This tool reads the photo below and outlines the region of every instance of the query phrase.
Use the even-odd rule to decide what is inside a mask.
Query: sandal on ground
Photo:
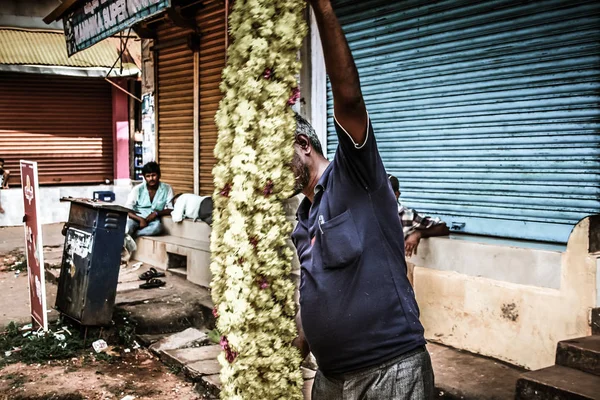
[[[165,277],[165,273],[157,271],[156,269],[152,267],[147,271],[138,276],[140,280],[149,280],[153,278],[161,277]]]
[[[167,283],[159,279],[154,278],[150,279],[145,283],[138,285],[142,289],[149,289],[161,287],[165,285]]]

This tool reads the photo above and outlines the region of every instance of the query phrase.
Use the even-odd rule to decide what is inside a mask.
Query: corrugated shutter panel
[[[396,2],[374,0],[368,2],[336,1],[336,10],[346,33],[361,75],[362,87],[386,168],[400,180],[403,203],[421,212],[438,216],[468,233],[559,242],[566,242],[574,224],[585,216],[599,212],[600,150],[600,2],[547,0],[533,2],[511,1],[446,1],[433,3],[425,0]],[[329,91],[328,106],[329,155],[333,156],[337,143],[332,124],[332,99]]]
[[[200,95],[199,123],[200,139],[200,164],[199,168],[200,174],[200,195],[211,195],[213,191],[213,184],[212,169],[216,162],[213,153],[217,138],[217,130],[214,118],[222,95],[219,89],[222,70],[225,66],[226,48],[226,23],[224,2],[219,0],[205,2],[205,7],[200,11],[197,20],[202,36],[199,56],[200,60],[200,73],[199,77]]]
[[[157,64],[158,120],[158,161],[161,167],[162,181],[171,185],[176,193],[182,192],[193,193],[194,187],[194,149],[193,145],[194,125],[193,113],[194,101],[193,91],[194,79],[194,68],[193,53],[185,42],[180,44],[159,48],[156,60]],[[176,40],[185,38],[191,31],[174,26],[169,23],[165,23],[157,29],[157,46],[166,45],[170,42],[181,43]]]
[[[19,159],[24,159],[38,162],[40,184],[49,184],[100,183],[113,178],[112,88],[110,84],[101,79],[67,77],[51,75],[0,73],[0,157],[6,160],[6,168],[11,170],[10,185],[20,185]]]

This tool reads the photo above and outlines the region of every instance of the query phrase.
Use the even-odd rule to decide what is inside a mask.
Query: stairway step
[[[586,337],[563,341],[559,342],[557,347],[556,362],[557,365],[578,369],[582,371],[600,376],[600,336],[590,336]]]
[[[555,366],[523,374],[517,382],[517,386],[515,400],[600,400],[600,377],[575,369],[555,365]]]

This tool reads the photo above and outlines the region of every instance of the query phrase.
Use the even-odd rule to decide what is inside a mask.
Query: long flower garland
[[[213,171],[215,187],[215,206],[211,248],[212,294],[223,351],[220,356],[222,389],[221,399],[302,399],[302,377],[299,367],[301,361],[299,352],[290,345],[296,334],[295,321],[294,284],[290,278],[292,253],[287,243],[292,226],[286,217],[282,202],[292,194],[294,180],[289,165],[293,157],[293,142],[296,122],[291,107],[299,98],[296,77],[301,69],[297,56],[307,29],[303,18],[304,0],[236,0],[229,20],[232,43],[228,50],[228,62],[223,74],[221,89],[224,94],[216,119],[219,134],[215,152],[217,163]]]

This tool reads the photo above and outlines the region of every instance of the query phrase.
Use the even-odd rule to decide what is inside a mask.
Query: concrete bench
[[[163,217],[163,222],[165,229],[165,235],[152,237],[141,237],[137,239],[137,250],[133,255],[134,259],[156,267],[162,269],[185,276],[189,281],[202,286],[208,287],[211,281],[210,264],[210,240],[211,226],[201,221],[185,220],[179,223],[174,223],[170,217]]]

